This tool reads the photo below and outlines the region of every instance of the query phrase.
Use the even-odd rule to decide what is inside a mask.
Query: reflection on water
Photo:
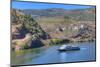
[[[62,52],[61,54],[60,52],[60,58],[61,62],[66,62],[67,56],[66,52]]]
[[[95,42],[86,42],[82,43],[75,43],[73,44],[73,43],[69,45],[78,45],[80,48],[80,50],[78,51],[73,51],[59,52],[58,49],[60,46],[59,45],[57,46],[52,46],[48,48],[43,47],[35,49],[31,49],[18,52],[14,53],[13,51],[12,54],[12,64],[17,64],[15,65],[19,64],[18,65],[22,64],[20,65],[27,64],[38,64],[53,63],[65,62],[69,62],[84,61],[90,61],[95,60]]]
[[[43,46],[42,48],[32,49],[27,50],[23,50],[15,52],[12,52],[11,58],[12,56],[12,62],[10,63],[15,64],[22,64],[26,63],[30,61],[36,57],[38,57],[40,54],[41,53],[45,50]]]

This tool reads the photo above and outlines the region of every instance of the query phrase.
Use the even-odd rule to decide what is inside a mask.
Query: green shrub
[[[59,39],[55,38],[57,39],[51,39],[51,43],[54,44],[58,44],[65,43],[69,43],[71,41],[67,39]]]
[[[50,41],[54,44],[58,44],[62,42],[62,40],[60,39],[53,39]]]

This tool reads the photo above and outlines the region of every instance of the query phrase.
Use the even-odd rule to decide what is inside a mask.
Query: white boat
[[[81,49],[77,46],[67,45],[63,45],[57,50],[62,51],[70,51],[75,50],[79,50]]]

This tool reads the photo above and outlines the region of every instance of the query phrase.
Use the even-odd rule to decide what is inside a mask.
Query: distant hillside
[[[23,13],[30,15],[32,15],[34,17],[53,17],[57,16],[55,17],[60,16],[67,16],[75,20],[80,20],[78,19],[83,20],[95,20],[95,8],[93,7],[94,8],[80,9],[72,10],[68,10],[60,8],[56,8],[46,9],[27,9],[23,10],[22,9]]]

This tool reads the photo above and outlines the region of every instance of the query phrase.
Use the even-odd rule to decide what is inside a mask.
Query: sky
[[[39,3],[35,2],[27,2],[23,1],[25,2],[12,1],[12,8],[19,9],[42,9],[55,8],[61,8],[69,10],[77,9],[81,9],[93,7],[93,6],[79,5],[65,4],[67,5],[63,4],[59,4],[49,3],[41,3],[37,2]]]

